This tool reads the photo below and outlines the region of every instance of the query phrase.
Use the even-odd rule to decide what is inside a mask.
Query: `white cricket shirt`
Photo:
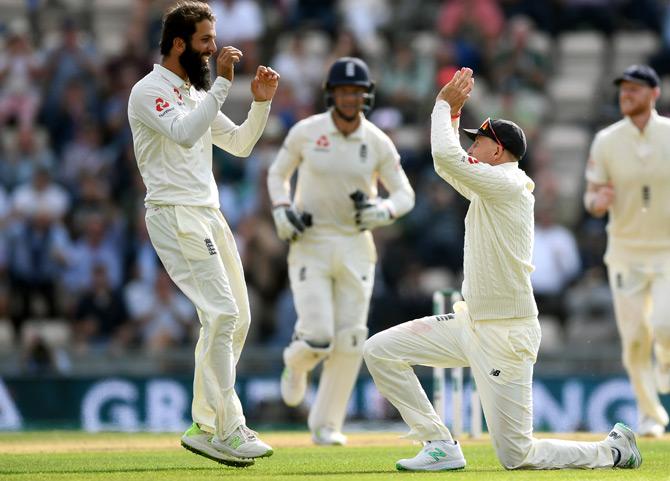
[[[495,166],[480,162],[467,154],[458,141],[458,120],[452,123],[450,116],[451,110],[447,102],[438,100],[433,108],[431,123],[431,147],[436,172],[471,202],[465,220],[464,273],[462,292],[473,320],[491,320],[533,317],[538,315],[530,279],[533,270],[532,257],[534,234],[534,183],[518,166],[518,162],[510,162]]]
[[[664,263],[670,267],[670,119],[661,116],[654,111],[642,132],[627,117],[598,132],[593,141],[586,171],[587,180],[597,184],[612,183],[614,188],[614,202],[609,210],[608,233],[608,245],[605,257],[606,262],[643,262],[648,265]]]
[[[400,157],[390,138],[362,115],[360,125],[357,130],[346,136],[338,130],[332,118],[331,110],[307,118],[296,124],[289,132],[282,147],[268,172],[268,188],[273,205],[291,204],[291,177],[297,168],[298,174],[293,204],[300,210],[312,213],[313,227],[307,230],[308,235],[331,234],[354,234],[359,232],[355,222],[355,209],[350,194],[357,190],[365,192],[370,199],[378,196],[377,184],[378,178],[389,193],[389,200],[395,217],[401,217],[414,206],[414,192],[400,164]]]
[[[197,90],[174,73],[161,65],[155,64],[154,69],[136,84],[131,91],[128,107],[128,115],[133,137],[136,160],[147,191],[144,203],[151,204],[186,205],[219,208],[218,190],[212,171],[212,143],[234,155],[243,157],[248,156],[262,133],[270,110],[270,102],[253,102],[246,121],[239,126],[219,111],[226,98],[231,82],[222,77],[217,77],[208,92]]]

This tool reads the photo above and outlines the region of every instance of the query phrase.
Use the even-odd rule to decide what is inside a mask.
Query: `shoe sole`
[[[451,471],[464,470],[466,466],[450,467],[446,467],[438,469],[410,469],[406,467],[399,463],[396,463],[396,468],[398,471],[417,472],[430,472]]]
[[[185,443],[184,441],[181,441],[181,446],[187,450],[195,454],[206,458],[216,462],[222,464],[233,467],[241,468],[245,468],[254,465],[254,459],[244,460],[243,459],[237,460],[220,458],[198,449]]]
[[[636,466],[632,466],[632,468],[639,468],[642,463],[642,456],[638,448],[635,436],[632,430],[626,425],[622,423],[618,423],[614,426],[619,428],[619,429],[623,434],[631,445],[635,458],[639,460]]]
[[[247,455],[245,456],[239,456],[231,452],[229,448],[226,447],[219,444],[217,447],[219,451],[225,451],[227,455],[233,457],[243,459],[256,460],[254,459],[264,458],[272,456],[274,452],[272,448],[260,455],[254,456]]]

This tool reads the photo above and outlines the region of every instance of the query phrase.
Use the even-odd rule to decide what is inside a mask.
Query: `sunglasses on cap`
[[[503,149],[505,148],[501,141],[499,139],[495,132],[495,131],[491,122],[491,118],[489,116],[481,125],[478,129],[484,132],[485,132],[489,129],[495,140]]]

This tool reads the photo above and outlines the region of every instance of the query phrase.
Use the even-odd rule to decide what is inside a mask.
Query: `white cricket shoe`
[[[451,441],[438,440],[425,442],[423,449],[413,458],[407,459],[402,459],[396,462],[396,469],[403,471],[443,471],[461,469],[466,466],[466,461],[462,452],[460,444],[456,441]]]
[[[637,432],[638,431],[638,436],[660,438],[665,432],[665,426],[659,423],[652,418],[647,416],[643,416],[639,424]]]
[[[254,459],[242,459],[224,452],[217,450],[212,443],[213,434],[201,430],[197,423],[193,423],[191,427],[181,436],[181,446],[194,453],[225,465],[236,467],[246,467],[254,464]]]
[[[342,446],[346,444],[347,438],[340,432],[333,429],[329,427],[322,427],[315,429],[312,433],[312,439],[314,444],[321,445],[327,445]]]
[[[663,365],[657,362],[654,367],[654,371],[655,379],[657,390],[660,394],[670,394],[670,365]]]
[[[298,406],[303,400],[305,396],[307,384],[307,372],[285,367],[282,373],[280,385],[282,399],[286,405],[293,407]]]
[[[241,425],[229,436],[224,441],[215,436],[213,437],[211,443],[218,451],[237,458],[257,458],[268,457],[273,454],[273,448],[258,438],[257,433],[244,425]]]
[[[618,460],[613,467],[617,468],[632,469],[639,468],[642,463],[642,458],[636,443],[635,435],[629,427],[622,423],[616,423],[604,441],[609,447],[618,451],[620,455]]]

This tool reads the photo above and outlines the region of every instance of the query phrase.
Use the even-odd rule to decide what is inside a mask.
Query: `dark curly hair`
[[[168,9],[163,18],[160,46],[160,52],[164,57],[170,53],[175,38],[182,38],[185,42],[189,43],[192,36],[196,30],[196,24],[204,20],[216,21],[214,15],[209,5],[204,2],[192,0],[181,0],[172,7]]]

